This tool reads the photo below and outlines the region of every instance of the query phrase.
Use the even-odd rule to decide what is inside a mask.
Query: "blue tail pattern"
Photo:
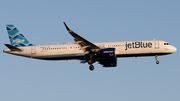
[[[6,25],[7,30],[9,37],[11,45],[16,47],[31,46],[35,46],[29,42],[18,30],[14,25]]]

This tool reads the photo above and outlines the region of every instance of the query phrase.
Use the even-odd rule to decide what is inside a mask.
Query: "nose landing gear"
[[[158,58],[157,54],[155,57],[156,61],[156,64],[159,64]]]
[[[156,64],[159,64],[159,61],[157,59]]]

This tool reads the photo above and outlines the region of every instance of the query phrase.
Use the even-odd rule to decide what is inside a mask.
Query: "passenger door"
[[[155,49],[159,49],[159,41],[155,40],[154,39]]]
[[[36,56],[36,46],[32,46],[31,49],[31,56]]]

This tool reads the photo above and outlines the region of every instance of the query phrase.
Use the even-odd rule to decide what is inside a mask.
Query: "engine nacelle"
[[[106,59],[98,62],[101,64],[102,65],[104,66],[102,67],[116,67],[117,65],[117,58],[113,58],[109,59]]]
[[[106,49],[102,49],[100,50],[100,54],[102,58],[115,58],[116,56],[115,52],[115,48],[104,48]]]

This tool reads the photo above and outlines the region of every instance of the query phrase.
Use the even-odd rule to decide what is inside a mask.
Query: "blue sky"
[[[155,65],[155,57],[123,58],[118,58],[118,66],[114,68],[104,68],[97,63],[94,64],[95,68],[94,72],[89,71],[88,64],[80,64],[80,61],[75,60],[67,61],[48,61],[38,60],[15,56],[1,52],[0,62],[0,101],[70,101],[74,100],[79,101],[130,101],[180,101],[180,71],[179,58],[180,54],[178,50],[176,53],[169,55],[159,57],[160,65]],[[123,0],[125,1],[117,0],[87,0],[89,1],[83,0],[1,0],[0,7],[0,31],[1,35],[0,46],[1,50],[5,49],[4,43],[10,43],[5,26],[7,24],[14,24],[27,39],[32,43],[37,45],[56,44],[58,43],[73,42],[73,39],[66,30],[63,24],[65,21],[71,28],[71,29],[85,38],[92,42],[132,41],[135,40],[163,40],[168,42],[179,49],[180,17],[180,0]]]

